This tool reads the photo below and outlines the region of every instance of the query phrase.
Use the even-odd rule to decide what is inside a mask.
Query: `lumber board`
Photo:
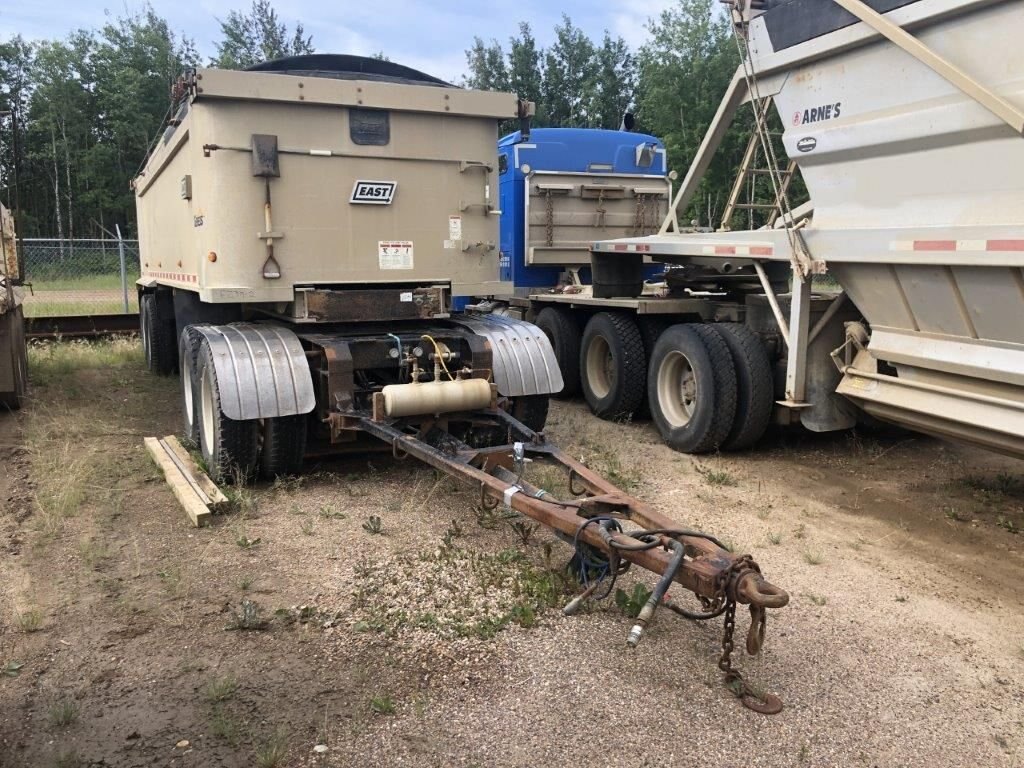
[[[198,492],[194,483],[189,480],[172,458],[168,451],[157,437],[146,437],[143,442],[155,462],[162,471],[169,486],[195,527],[200,527],[209,523],[212,513],[209,507],[205,504],[203,499],[205,495]]]

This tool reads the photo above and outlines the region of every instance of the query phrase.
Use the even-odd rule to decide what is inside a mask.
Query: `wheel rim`
[[[195,408],[193,395],[192,366],[190,354],[186,351],[184,357],[181,374],[182,385],[183,389],[183,401],[187,432],[187,437],[194,438],[195,414]]]
[[[657,376],[657,385],[658,403],[666,420],[674,428],[686,426],[693,416],[697,406],[698,390],[697,383],[693,368],[688,358],[680,351],[673,351],[666,356],[660,365]]]
[[[214,452],[214,441],[213,436],[216,418],[213,392],[212,375],[207,368],[201,379],[201,430],[200,428],[203,453],[208,459],[212,457]]]
[[[588,345],[586,357],[586,370],[588,385],[591,391],[598,399],[602,399],[610,393],[614,376],[614,361],[610,346],[605,338],[600,336],[595,336]]]

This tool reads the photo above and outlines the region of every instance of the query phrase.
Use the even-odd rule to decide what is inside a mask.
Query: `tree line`
[[[238,69],[279,56],[314,52],[314,42],[299,23],[291,28],[280,20],[269,0],[255,0],[249,9],[233,11],[219,21],[220,31],[213,56],[204,60],[192,39],[177,33],[150,7],[116,17],[94,30],[78,30],[62,40],[27,41],[18,35],[0,44],[0,200],[15,210],[22,236],[104,237],[119,227],[128,236],[135,232],[135,204],[129,185],[168,120],[170,86],[186,68],[202,65]],[[635,112],[640,128],[664,140],[672,167],[684,172],[739,61],[727,22],[711,0],[681,0],[649,23],[650,39],[635,52],[621,39],[606,33],[598,40],[591,39],[566,16],[555,26],[552,44],[540,47],[528,22],[521,23],[506,44],[477,38],[466,52],[467,70],[462,86],[512,92],[539,105],[535,125],[618,128],[624,111]],[[713,167],[690,214],[707,221],[722,204],[744,141],[738,132],[726,142],[724,157]]]

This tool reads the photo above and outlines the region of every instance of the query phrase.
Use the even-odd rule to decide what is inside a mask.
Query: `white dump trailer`
[[[0,409],[8,408],[13,410],[21,407],[27,392],[27,349],[22,306],[23,298],[20,288],[16,287],[20,276],[13,218],[8,209],[0,204]]]
[[[815,430],[847,429],[858,415],[849,405],[880,419],[1024,458],[1024,45],[1024,1],[1012,0],[740,0],[732,10],[743,61],[658,234],[595,243],[594,264],[639,272],[644,256],[674,266],[721,264],[758,274],[761,295],[746,297],[746,324],[767,304],[781,346],[775,409]],[[784,187],[785,158],[771,153],[767,108],[772,104],[783,121],[785,153],[798,165],[812,202],[796,212],[780,197],[783,214],[772,228],[703,233],[686,230],[679,222],[736,112],[752,103],[776,187]],[[648,360],[648,389],[652,414],[665,436],[685,449],[697,399],[710,410],[730,409],[700,370],[707,357],[686,353],[678,329],[658,342]],[[828,273],[843,289],[837,297],[811,295],[814,276]],[[734,354],[740,402],[735,418],[742,419],[744,379],[755,375]],[[841,344],[812,344],[836,331]],[[789,265],[792,279],[779,280],[779,265]]]

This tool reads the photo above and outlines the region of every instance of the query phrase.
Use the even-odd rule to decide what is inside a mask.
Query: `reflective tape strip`
[[[719,256],[773,256],[774,252],[773,246],[741,245],[726,245],[704,246],[702,250],[704,254]]]
[[[947,239],[939,240],[899,240],[890,242],[890,251],[938,252],[1024,252],[1024,239],[963,239],[959,240]]]

